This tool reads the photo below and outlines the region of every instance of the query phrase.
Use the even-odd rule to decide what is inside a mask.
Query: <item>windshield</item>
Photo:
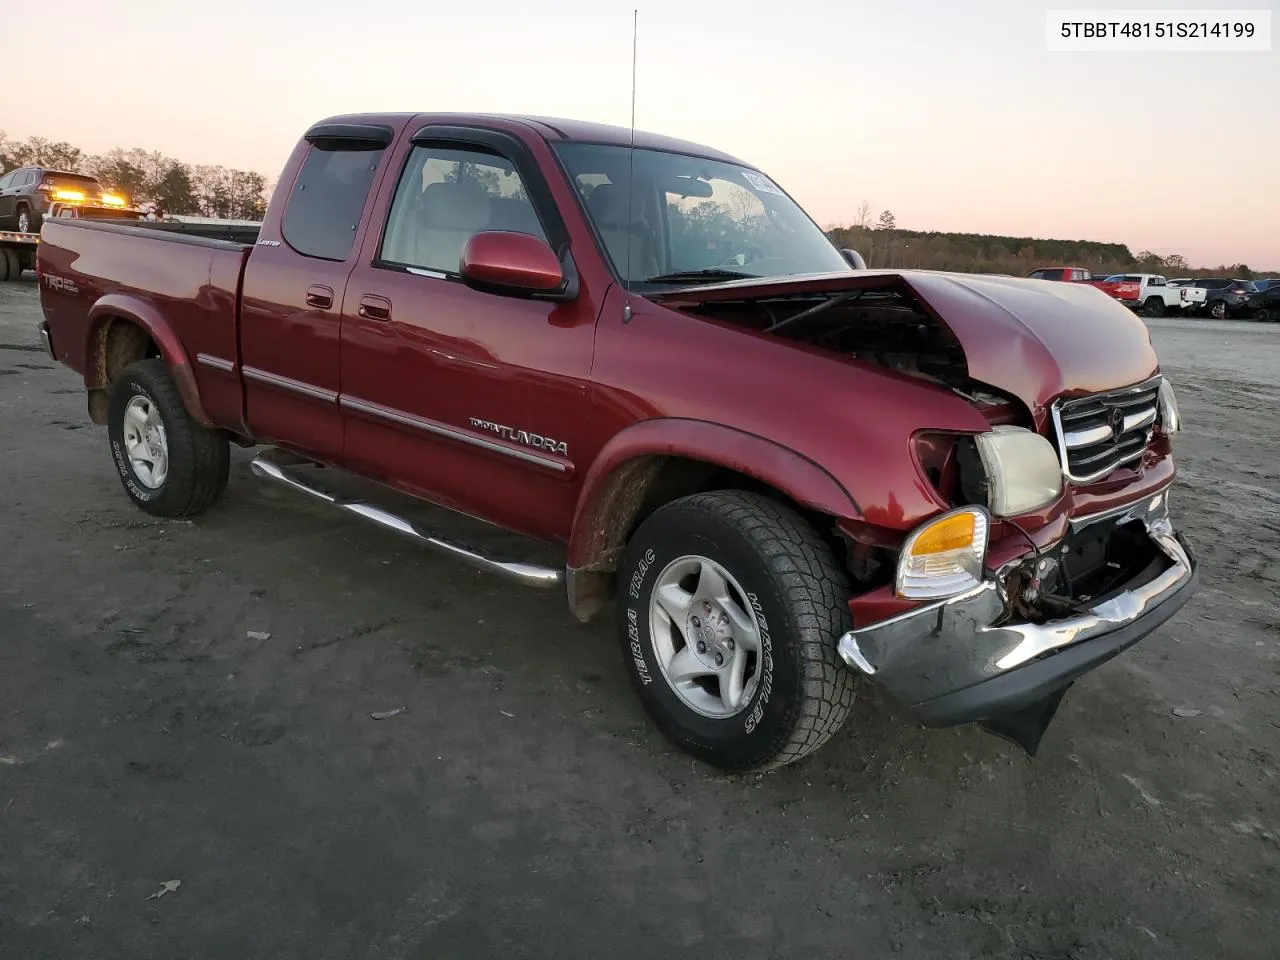
[[[767,177],[754,170],[729,163],[655,150],[634,150],[634,173],[628,147],[569,142],[556,144],[556,150],[583,199],[584,206],[618,274],[631,282],[662,284],[717,281],[739,276],[758,277],[849,271],[849,264],[816,224]],[[625,185],[630,175],[634,185],[629,204]]]

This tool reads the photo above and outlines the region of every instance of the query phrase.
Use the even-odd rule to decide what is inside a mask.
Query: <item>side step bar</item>
[[[444,540],[418,527],[410,521],[375,506],[355,500],[343,499],[303,481],[264,455],[258,455],[251,463],[251,469],[258,476],[278,483],[329,504],[372,523],[400,534],[432,550],[526,586],[546,589],[561,586],[564,581],[564,571],[529,563],[497,560],[477,553],[472,550]]]

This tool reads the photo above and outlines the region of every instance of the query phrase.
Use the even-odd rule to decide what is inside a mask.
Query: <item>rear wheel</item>
[[[148,359],[129,364],[111,384],[108,415],[108,431],[112,454],[125,491],[138,507],[157,516],[182,517],[197,515],[210,507],[223,495],[229,474],[229,442],[225,433],[204,427],[190,416],[163,359]]]
[[[1212,318],[1220,320],[1227,318],[1227,306],[1224,300],[1219,300],[1212,303],[1209,308],[1209,313]]]
[[[27,207],[20,207],[17,212],[17,232],[22,233],[29,233],[39,229],[39,218],[32,215]]]
[[[1158,297],[1149,297],[1145,302],[1143,306],[1144,314],[1149,317],[1160,317],[1164,315],[1165,309],[1164,301]]]
[[[719,491],[688,496],[660,508],[643,522],[631,540],[620,573],[618,612],[620,637],[631,679],[645,708],[662,732],[681,748],[721,769],[742,772],[786,765],[817,749],[842,726],[853,704],[855,677],[836,657],[836,639],[848,626],[848,583],[830,549],[811,526],[790,509],[758,495],[736,491]]]
[[[17,280],[19,277],[19,264],[16,257],[11,255],[12,251],[6,248],[0,250],[0,282],[5,282],[11,280]]]

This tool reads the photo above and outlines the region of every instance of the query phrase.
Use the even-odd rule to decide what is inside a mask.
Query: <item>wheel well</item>
[[[109,317],[103,321],[93,339],[86,365],[89,413],[92,421],[99,425],[105,424],[107,417],[108,393],[110,385],[127,366],[139,360],[162,357],[159,347],[144,328],[130,320],[118,317]]]
[[[584,622],[599,612],[613,593],[615,573],[621,555],[639,525],[662,506],[682,497],[713,490],[731,489],[752,492],[787,506],[805,519],[832,549],[842,568],[848,563],[848,544],[838,532],[831,516],[801,504],[776,487],[742,472],[711,463],[678,456],[649,455],[627,461],[616,470],[601,503],[593,513],[591,537],[585,563],[569,570],[569,594],[571,609]]]

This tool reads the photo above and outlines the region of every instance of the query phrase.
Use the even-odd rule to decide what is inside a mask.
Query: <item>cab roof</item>
[[[628,147],[632,142],[632,131],[626,127],[579,120],[530,115],[438,112],[440,113],[352,114],[326,118],[322,123],[385,123],[392,119],[415,120],[422,123],[443,122],[458,124],[490,125],[495,123],[518,124],[531,128],[548,142],[579,142]],[[634,134],[635,148],[680,153],[745,166],[753,166],[731,155],[707,146],[651,132],[636,130]]]

